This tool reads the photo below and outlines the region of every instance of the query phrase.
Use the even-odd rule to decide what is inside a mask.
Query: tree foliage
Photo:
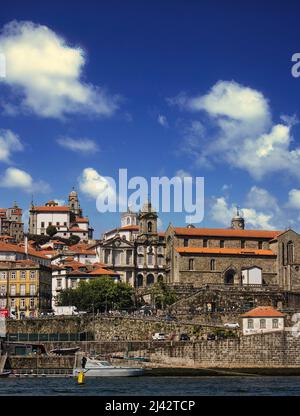
[[[153,302],[157,308],[162,309],[174,303],[177,299],[177,295],[175,291],[168,286],[165,282],[159,281],[153,285],[151,292],[151,295]]]
[[[46,229],[46,233],[50,238],[54,236],[57,232],[57,228],[54,226],[53,225],[49,225]]]
[[[127,284],[122,282],[115,283],[111,278],[101,277],[92,280],[89,282],[81,281],[76,289],[69,288],[61,291],[58,297],[58,303],[62,306],[76,306],[78,310],[81,310],[89,312],[96,311],[103,312],[111,309],[115,310],[128,309],[133,306],[133,288]]]

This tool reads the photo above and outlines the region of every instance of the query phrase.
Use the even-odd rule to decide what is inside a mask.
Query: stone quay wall
[[[165,366],[207,368],[300,368],[300,339],[293,337],[290,332],[284,331],[282,332],[272,333],[261,335],[251,335],[230,339],[221,339],[214,341],[201,341],[190,343],[177,342],[170,346],[162,346],[158,348],[150,355],[151,361],[163,364]]]

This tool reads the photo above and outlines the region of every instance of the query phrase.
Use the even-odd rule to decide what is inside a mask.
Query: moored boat
[[[96,377],[108,377],[112,376],[117,377],[125,377],[140,376],[144,374],[144,369],[140,368],[120,366],[120,367],[112,365],[109,361],[87,358],[87,360],[84,368],[78,367],[73,370],[73,375],[77,377],[80,372],[83,372],[85,376]]]

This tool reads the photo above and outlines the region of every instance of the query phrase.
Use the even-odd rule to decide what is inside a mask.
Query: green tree
[[[168,306],[172,304],[177,300],[177,296],[176,292],[172,289],[165,283],[161,281],[159,281],[153,285],[151,292],[151,297],[153,301],[153,303],[157,308],[164,309]]]
[[[71,235],[69,239],[68,240],[68,245],[75,245],[79,243],[80,239],[80,237],[76,235]]]
[[[49,225],[46,230],[47,235],[51,238],[57,233],[57,230],[55,226],[51,225]]]
[[[91,313],[93,310],[103,312],[111,309],[118,310],[131,308],[133,305],[133,288],[127,284],[122,282],[115,283],[112,278],[103,277],[102,277],[91,280],[90,282],[82,281],[76,289],[68,289],[61,291],[58,297],[58,303],[62,306],[76,306],[78,310],[83,310]]]

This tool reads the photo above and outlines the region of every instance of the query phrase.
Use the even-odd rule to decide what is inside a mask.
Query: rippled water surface
[[[150,377],[146,376],[135,378],[85,378],[85,385],[77,385],[76,379],[72,378],[14,378],[0,379],[0,395],[44,396],[49,395],[91,395],[96,396],[131,395],[204,395],[232,395],[237,396],[241,395],[296,396],[300,395],[300,377],[223,377],[219,376],[215,377]]]

